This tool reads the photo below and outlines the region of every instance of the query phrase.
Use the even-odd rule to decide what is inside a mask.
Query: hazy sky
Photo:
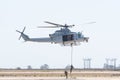
[[[90,37],[89,42],[87,43],[83,43],[79,46],[74,47],[73,63],[75,67],[83,68],[83,58],[92,58],[92,67],[102,67],[105,62],[105,58],[117,58],[117,67],[120,63],[120,35],[119,37],[120,31],[120,0],[0,0],[0,68],[15,68],[19,66],[23,68],[25,68],[29,65],[30,65],[35,68],[39,68],[40,66],[44,64],[48,64],[51,68],[63,68],[68,64],[70,64],[70,54],[71,48],[69,47],[63,47],[57,44],[43,43],[39,43],[25,42],[21,39],[19,42],[18,38],[20,34],[15,31],[16,29],[21,31],[25,25],[26,27],[25,33],[29,35],[31,37],[48,37],[49,34],[53,33],[53,32],[58,29],[41,29],[37,28],[37,26],[44,25],[49,25],[43,22],[44,21],[49,21],[61,24],[75,24],[76,26],[70,30],[75,31],[83,31],[83,35]],[[96,24],[92,24],[81,26],[80,24],[86,23],[92,21],[96,21]]]

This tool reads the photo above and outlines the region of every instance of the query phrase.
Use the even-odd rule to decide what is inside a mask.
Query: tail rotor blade
[[[16,30],[16,32],[21,33],[20,31]]]
[[[22,32],[23,33],[25,31],[26,27],[25,26]]]
[[[21,35],[20,34],[19,41],[21,39]]]

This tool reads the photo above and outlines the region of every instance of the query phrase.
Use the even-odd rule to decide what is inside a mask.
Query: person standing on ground
[[[68,79],[68,72],[66,71],[64,72],[65,74],[66,79]]]

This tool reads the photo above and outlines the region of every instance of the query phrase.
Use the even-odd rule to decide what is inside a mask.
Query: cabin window
[[[73,35],[63,35],[63,41],[69,41],[73,40]]]

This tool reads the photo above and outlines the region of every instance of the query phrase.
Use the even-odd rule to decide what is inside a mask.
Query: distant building
[[[15,68],[18,70],[21,70],[21,68],[19,67]]]
[[[49,66],[46,64],[45,64],[41,66],[40,69],[45,70],[49,69]]]
[[[29,69],[32,69],[31,65],[29,65],[28,64],[27,69],[31,70]]]

